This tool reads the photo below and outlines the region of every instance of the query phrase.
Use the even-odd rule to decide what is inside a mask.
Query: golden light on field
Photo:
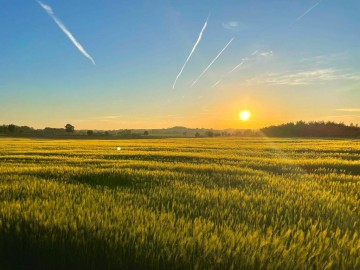
[[[239,119],[243,121],[248,121],[251,116],[251,114],[248,110],[244,110],[240,112],[239,115]]]

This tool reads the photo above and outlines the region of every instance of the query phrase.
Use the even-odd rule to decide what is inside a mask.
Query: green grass
[[[292,269],[360,269],[360,140],[266,139],[202,138],[197,139],[125,140],[54,140],[0,139],[0,269],[28,268],[63,269],[75,268],[88,269]],[[121,145],[121,152],[115,149]]]

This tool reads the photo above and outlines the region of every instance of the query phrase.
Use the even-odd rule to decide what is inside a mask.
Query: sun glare
[[[251,113],[249,111],[245,110],[244,110],[240,112],[239,115],[240,120],[244,121],[248,121],[251,116]]]

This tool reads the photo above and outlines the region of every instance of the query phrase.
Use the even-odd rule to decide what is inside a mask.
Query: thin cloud
[[[237,29],[239,25],[239,22],[235,21],[228,21],[230,22],[222,23],[222,25],[225,29],[232,30]]]
[[[324,55],[318,55],[306,57],[299,59],[299,62],[308,64],[309,63],[312,65],[316,64],[317,65],[329,65],[333,63],[336,63],[343,62],[349,59],[349,56],[347,52],[338,52],[340,53],[335,53]]]
[[[219,53],[211,62],[205,69],[192,84],[191,87],[193,87],[199,80],[208,70],[212,65],[221,55],[226,49],[234,39],[234,36],[225,46]]]
[[[258,56],[263,57],[272,57],[274,55],[273,51],[268,51],[270,52],[262,52],[257,54]]]
[[[237,21],[230,21],[226,22],[223,22],[222,25],[223,28],[231,31],[238,31],[243,30],[247,28],[246,25]]]
[[[95,65],[96,65],[95,61],[94,60],[86,51],[83,47],[75,38],[65,26],[54,14],[52,8],[48,5],[44,4],[40,1],[38,1],[39,4],[47,13],[54,21],[58,26],[72,42],[81,53],[86,57]]]
[[[291,85],[295,86],[300,85],[309,85],[321,82],[328,81],[344,80],[351,81],[360,81],[360,74],[356,73],[344,73],[343,71],[331,68],[324,68],[322,69],[305,70],[289,73],[270,73],[264,76],[258,76],[255,78],[248,80],[248,84],[257,84],[280,85]]]
[[[295,24],[310,12],[322,2],[324,0],[321,0],[319,1],[314,5],[311,7],[297,18],[290,26],[291,27]]]
[[[182,67],[175,80],[172,87],[174,90],[177,81],[181,75],[186,65],[190,59],[192,55],[196,49],[196,48],[201,40],[203,33],[205,30],[207,26],[209,17],[210,17],[210,14],[209,14],[200,32],[196,42],[195,43],[191,51]]]
[[[341,109],[336,109],[337,111],[350,112],[360,112],[360,108],[345,108]]]

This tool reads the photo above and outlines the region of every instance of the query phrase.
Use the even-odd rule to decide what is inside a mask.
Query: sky
[[[63,127],[69,122],[79,129],[164,128],[176,126],[223,129],[228,128],[259,128],[271,125],[302,120],[309,121],[331,121],[360,124],[360,0],[244,0],[174,1],[156,0],[152,1],[48,0],[39,2],[26,0],[0,0],[0,124],[28,125],[35,128]],[[238,115],[241,110],[249,110],[252,118],[246,122],[240,121]]]

